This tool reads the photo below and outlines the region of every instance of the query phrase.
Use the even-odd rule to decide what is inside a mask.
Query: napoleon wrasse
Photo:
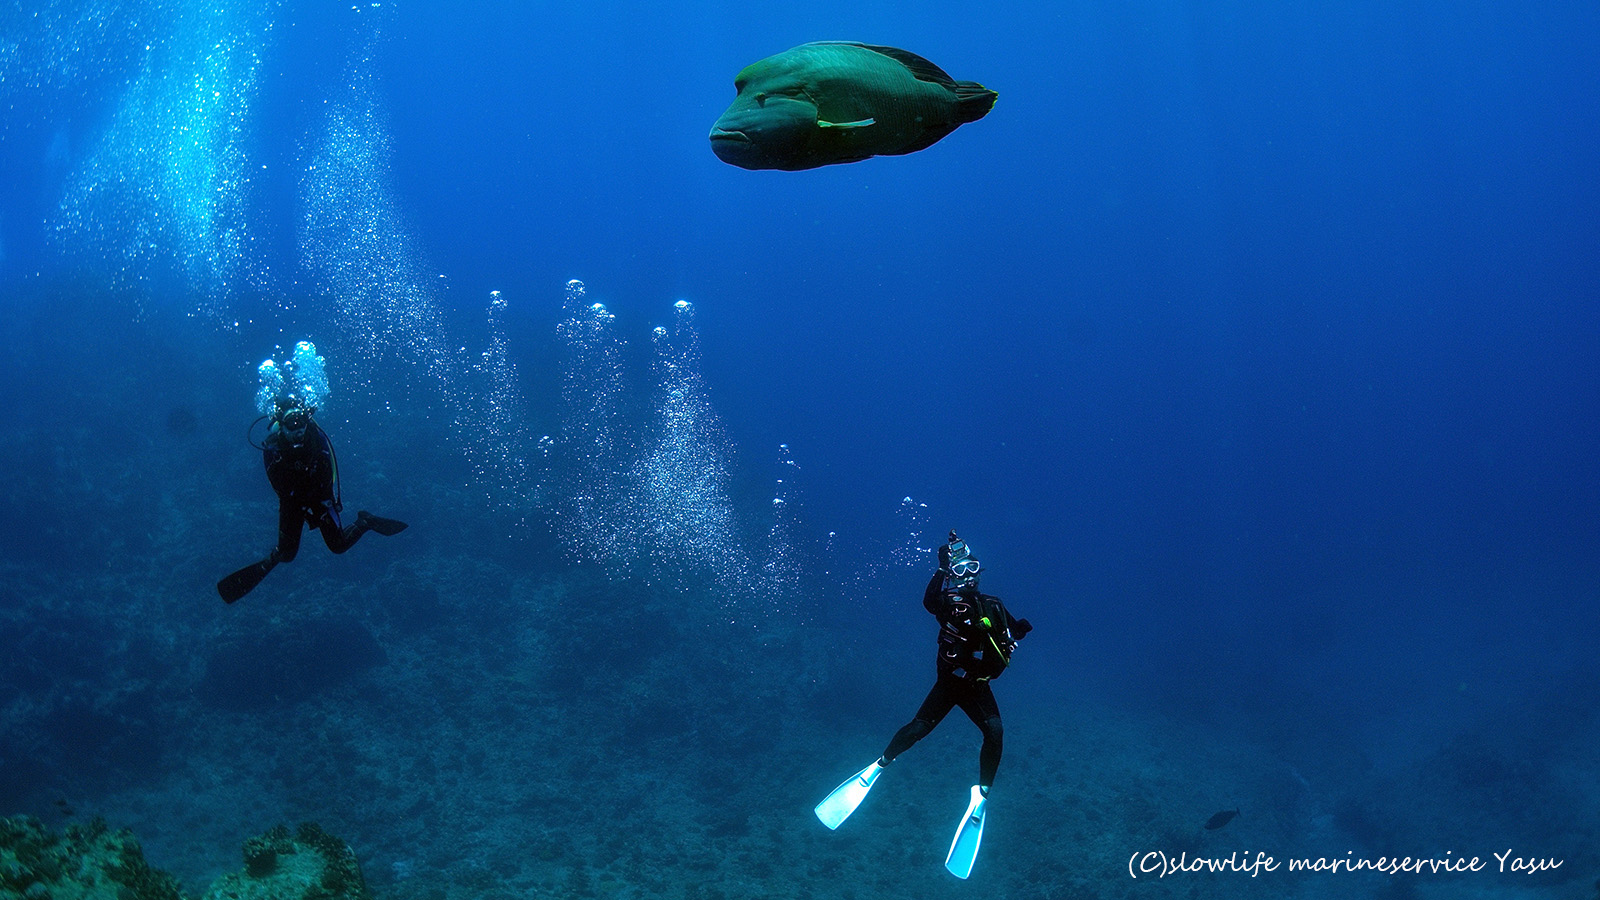
[[[754,63],[741,70],[734,81],[738,96],[709,133],[713,151],[724,162],[747,169],[801,170],[832,164],[855,162],[879,155],[901,155],[925,149],[965,123],[982,118],[992,107],[998,94],[973,81],[955,81],[935,64],[906,50],[851,42],[811,42]]]

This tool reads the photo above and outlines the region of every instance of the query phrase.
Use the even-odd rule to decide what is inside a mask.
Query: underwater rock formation
[[[345,842],[327,833],[314,823],[303,823],[292,833],[282,824],[247,841],[243,849],[245,870],[218,877],[201,900],[372,900],[355,855]]]
[[[84,825],[72,825],[59,834],[29,816],[0,819],[0,898],[27,900],[185,900],[174,876],[149,866],[130,829],[112,829],[99,817]],[[244,870],[217,878],[201,900],[372,900],[353,850],[343,841],[327,833],[314,823],[303,823],[292,833],[282,824],[244,843]]]
[[[71,825],[62,833],[52,832],[31,816],[0,819],[0,896],[40,900],[67,898],[99,900],[183,900],[173,876],[148,866],[139,844],[128,829],[113,830],[99,817],[84,825]]]

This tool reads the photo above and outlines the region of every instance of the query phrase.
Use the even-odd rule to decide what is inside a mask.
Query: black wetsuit
[[[342,527],[339,514],[342,506],[337,495],[337,474],[333,448],[325,432],[314,422],[309,422],[301,440],[296,443],[280,430],[275,429],[263,443],[263,461],[269,481],[279,497],[280,506],[278,542],[272,558],[278,562],[292,561],[298,553],[303,525],[307,525],[320,530],[327,546],[334,554],[341,554],[354,545],[369,527],[363,519],[347,527]]]
[[[1003,672],[1015,643],[1032,628],[1026,621],[1013,618],[998,598],[976,592],[945,591],[943,571],[936,572],[926,587],[923,604],[940,622],[936,681],[912,720],[895,733],[882,757],[888,763],[934,729],[952,708],[959,707],[982,730],[979,785],[987,792],[995,777],[1002,753],[1003,731],[999,710],[989,682]],[[992,626],[983,628],[978,621],[987,616]]]
[[[337,555],[349,550],[369,529],[385,535],[396,535],[408,527],[403,521],[376,517],[367,512],[359,512],[355,523],[347,527],[341,526],[337,463],[330,439],[310,417],[298,439],[292,438],[276,422],[261,447],[267,478],[280,499],[278,541],[272,552],[264,559],[233,572],[219,581],[216,588],[223,601],[232,604],[253,590],[278,563],[292,561],[297,555],[304,525],[319,529],[329,549]]]

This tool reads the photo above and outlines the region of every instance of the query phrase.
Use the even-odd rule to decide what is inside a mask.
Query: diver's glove
[[[951,574],[951,556],[953,548],[960,546],[965,552],[965,545],[958,536],[956,530],[950,529],[947,542],[939,547],[937,553],[940,571],[946,574]]]
[[[1020,640],[1033,630],[1033,626],[1026,618],[1015,620],[1010,630],[1014,639]]]

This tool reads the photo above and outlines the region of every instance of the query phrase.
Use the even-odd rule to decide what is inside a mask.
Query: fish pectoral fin
[[[863,128],[875,124],[875,118],[868,118],[863,120],[841,123],[836,123],[820,120],[818,122],[819,127],[826,128],[854,129]]]

